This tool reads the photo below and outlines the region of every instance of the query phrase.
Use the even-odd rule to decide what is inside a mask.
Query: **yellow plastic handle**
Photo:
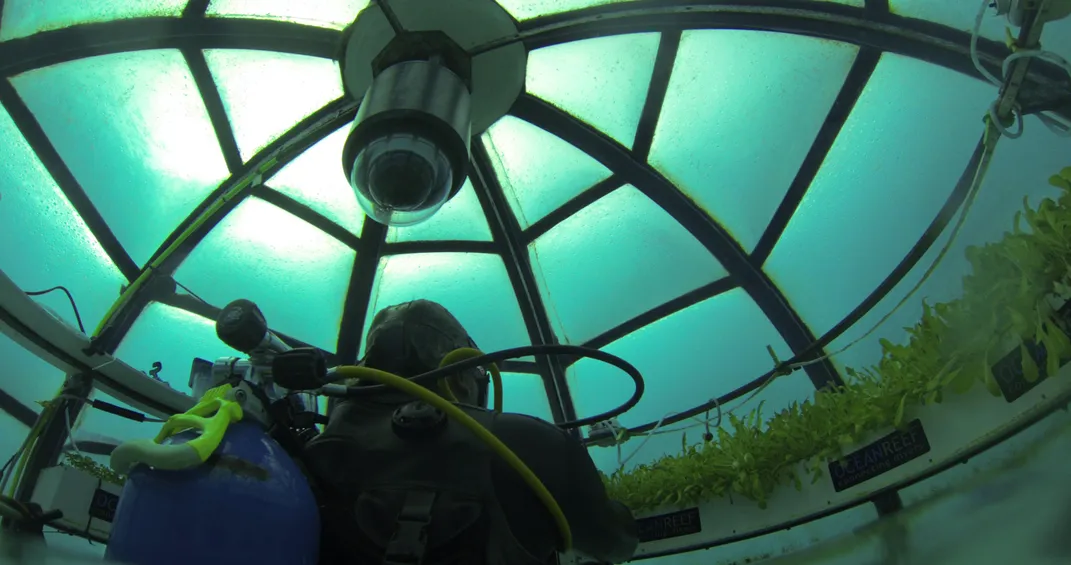
[[[219,398],[215,398],[200,403],[184,414],[175,415],[169,418],[155,439],[155,443],[160,444],[166,439],[178,433],[192,429],[200,430],[200,435],[186,443],[196,451],[201,461],[206,461],[219,446],[230,424],[241,420],[243,416],[242,409],[236,402]]]
[[[117,472],[125,473],[138,464],[144,463],[156,468],[174,470],[189,468],[205,462],[218,448],[230,424],[240,421],[243,416],[242,408],[237,402],[224,398],[233,387],[229,385],[223,385],[207,392],[199,403],[185,413],[171,416],[164,424],[157,436],[152,441],[134,440],[118,446],[111,456],[111,465]],[[161,445],[163,441],[174,435],[192,429],[200,431],[200,435],[183,444]]]

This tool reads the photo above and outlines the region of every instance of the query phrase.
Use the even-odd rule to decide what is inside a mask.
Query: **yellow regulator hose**
[[[572,549],[572,534],[570,526],[558,503],[542,482],[518,456],[493,434],[477,421],[446,399],[425,387],[393,374],[368,367],[352,366],[336,367],[336,374],[343,379],[356,379],[373,382],[391,387],[408,394],[442,411],[448,416],[472,432],[515,470],[534,492],[552,516],[560,533],[565,551]],[[479,351],[462,349],[451,353],[441,363],[445,366],[463,359],[480,355]],[[497,367],[493,367],[492,375],[495,380],[495,402],[496,410],[501,411],[501,381]],[[447,388],[444,392],[449,393]]]

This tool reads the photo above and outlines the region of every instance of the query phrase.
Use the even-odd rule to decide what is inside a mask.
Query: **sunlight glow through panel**
[[[265,182],[268,186],[302,203],[355,234],[360,235],[364,223],[365,215],[358,202],[354,191],[350,186],[342,167],[341,158],[343,145],[350,132],[350,124],[347,124],[308,149]]]
[[[466,179],[459,192],[428,220],[419,224],[399,228],[389,227],[387,233],[387,242],[391,243],[416,241],[445,240],[474,241],[492,241],[489,226],[481,205],[469,179]]]
[[[0,28],[0,42],[31,35],[35,33],[68,27],[73,25],[108,21],[118,19],[160,16],[180,16],[188,0],[7,0],[2,3],[3,10]]]
[[[0,108],[0,135],[4,149],[0,164],[0,241],[19,243],[0,246],[0,269],[21,288],[29,291],[44,290],[59,285],[65,285],[74,297],[83,320],[90,332],[118,297],[120,287],[128,282],[120,273],[20,134],[6,111]],[[70,302],[61,291],[35,297],[38,303],[46,305],[75,328],[77,323]]]
[[[528,20],[536,17],[613,4],[628,4],[630,0],[498,0],[499,4],[518,20]],[[860,7],[864,5],[865,0],[826,0],[836,3]]]
[[[603,348],[633,364],[645,376],[646,392],[636,407],[619,417],[621,425],[630,427],[658,420],[671,412],[686,410],[732,390],[759,377],[773,367],[766,347],[770,344],[780,359],[791,357],[791,351],[764,314],[743,290],[737,289],[706,300],[645,327]],[[627,400],[633,391],[630,379],[617,368],[584,358],[568,369],[567,379],[579,417],[590,416],[611,409]],[[743,416],[763,402],[764,419],[793,402],[802,401],[814,394],[814,387],[802,371],[775,381],[752,401],[736,410],[736,415]],[[681,451],[681,433],[654,436],[629,463],[629,467]],[[590,451],[601,471],[611,472],[616,469],[616,450],[604,449]],[[700,442],[704,429],[700,427],[689,431],[688,444]],[[626,456],[634,451],[639,441],[630,441],[622,448]],[[687,421],[666,428],[676,429],[693,422]],[[728,417],[723,417],[722,424],[728,426]],[[740,401],[724,408],[732,409]]]
[[[646,33],[595,38],[538,49],[529,54],[526,82],[528,92],[547,101],[598,129],[625,146],[631,148],[646,99],[660,39],[659,33]]]
[[[499,4],[518,20],[525,20],[540,16],[554,14],[598,6],[628,3],[629,0],[498,0]]]
[[[249,159],[300,121],[328,103],[343,96],[343,89],[336,61],[308,56],[248,50],[205,50],[205,57],[219,90],[244,161]]]
[[[840,90],[859,50],[854,45],[774,32],[721,30],[684,32],[652,146],[650,162],[730,232],[748,253],[758,242],[809,151]]]
[[[924,62],[886,52],[815,179],[765,265],[767,271],[816,335],[824,334],[868,296],[898,264],[922,234],[954,188],[983,132],[982,118],[997,92],[985,83]],[[904,96],[905,89],[924,89],[929,93],[926,97]]]
[[[39,413],[42,408],[37,402],[53,399],[67,376],[60,370],[30,352],[4,334],[0,333],[0,357],[3,361],[3,368],[0,374],[0,389],[8,394],[23,405]],[[6,459],[11,454],[2,454],[0,458]],[[0,429],[0,436],[5,431]],[[4,414],[4,410],[0,410],[0,414]]]
[[[151,303],[138,318],[124,338],[116,352],[116,356],[132,367],[144,372],[150,371],[154,362],[161,362],[162,369],[158,376],[176,390],[188,395],[191,391],[188,385],[193,358],[197,357],[211,361],[224,357],[244,357],[245,355],[232,349],[221,341],[216,334],[214,321],[181,309],[158,303]]]
[[[54,146],[121,243],[137,264],[144,264],[179,223],[229,175],[212,125],[182,55],[176,50],[151,50],[92,57],[36,70],[15,77],[12,82],[45,131]]]
[[[517,118],[506,116],[490,127],[483,139],[504,192],[523,230],[596,183],[609,177],[611,171],[579,149],[540,128]]]
[[[531,344],[514,291],[503,262],[498,255],[455,253],[427,253],[391,256],[381,259],[362,334],[364,337],[376,313],[387,307],[419,299],[424,299],[439,303],[452,313],[465,328],[481,350],[488,352]]]
[[[243,17],[286,21],[315,26],[341,30],[352,22],[360,11],[369,4],[369,0],[306,0],[302,1],[292,0],[212,0],[206,12],[208,16],[231,17]]]
[[[354,251],[315,227],[262,200],[249,198],[229,213],[195,249],[176,272],[175,278],[214,306],[222,307],[233,300],[243,298],[251,300],[259,306],[271,327],[327,351],[335,351],[340,320],[355,255]]]
[[[602,198],[556,226],[528,246],[533,270],[552,324],[560,340],[565,343],[580,344],[619,324],[692,290],[726,276],[727,272],[698,241],[668,214],[633,187],[625,186]]]
[[[503,412],[524,414],[542,419],[549,422],[554,422],[544,384],[541,375],[526,373],[507,373],[503,372],[501,376],[503,383]],[[493,401],[493,393],[489,392],[488,397],[488,407]],[[490,390],[495,389],[492,383]]]
[[[962,277],[972,271],[964,255],[967,246],[999,241],[1005,232],[1012,229],[1015,212],[1022,210],[1024,196],[1035,210],[1043,197],[1057,199],[1062,192],[1048,183],[1048,177],[1070,164],[1065,143],[1043,127],[1038,126],[1026,128],[1024,136],[1016,140],[1004,140],[998,145],[984,183],[956,240],[941,263],[918,291],[869,337],[832,359],[838,367],[864,368],[876,364],[881,358],[879,339],[884,338],[894,343],[905,343],[908,337],[903,328],[912,326],[921,319],[923,298],[932,304],[962,296]],[[827,347],[827,351],[836,351],[860,337],[892,310],[920,279],[947,241],[955,220],[917,264],[891,292],[857,323]]]

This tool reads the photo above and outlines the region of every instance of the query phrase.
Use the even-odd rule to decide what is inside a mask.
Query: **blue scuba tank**
[[[315,565],[319,560],[320,521],[317,503],[305,476],[288,454],[256,422],[240,421],[230,425],[214,455],[204,464],[178,471],[158,470],[141,464],[129,472],[115,515],[105,558],[126,565]],[[181,444],[197,437],[196,432],[184,432],[167,439],[164,443]]]

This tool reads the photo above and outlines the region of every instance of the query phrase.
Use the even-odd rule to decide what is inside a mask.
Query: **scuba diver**
[[[511,466],[469,430],[451,421],[440,411],[399,391],[344,399],[329,408],[329,421],[322,433],[307,444],[301,458],[318,492],[322,524],[321,565],[375,564],[472,565],[543,565],[555,563],[561,538],[550,511]],[[479,368],[460,372],[443,380],[460,408],[498,438],[528,466],[557,501],[572,530],[574,550],[598,563],[620,563],[631,559],[638,545],[637,525],[629,508],[609,499],[599,474],[584,445],[553,424],[527,415],[493,412],[486,409],[489,381],[486,371]],[[384,308],[375,316],[367,337],[366,355],[360,364],[408,378],[436,369],[448,352],[476,346],[458,320],[441,305],[424,299]],[[373,383],[353,382],[354,387]]]

